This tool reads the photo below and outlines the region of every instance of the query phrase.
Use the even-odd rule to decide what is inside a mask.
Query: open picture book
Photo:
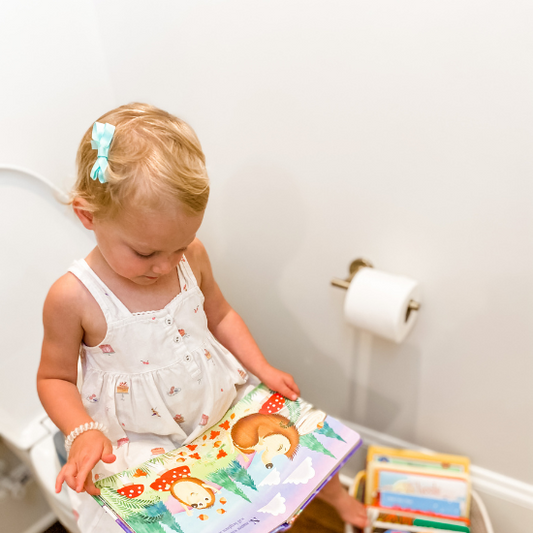
[[[94,497],[114,518],[125,531],[137,533],[197,533],[225,533],[242,532],[267,533],[286,529],[303,508],[362,443],[358,434],[302,399],[291,401],[260,384],[225,414],[223,418],[190,443],[172,451],[157,456],[133,468],[95,482],[102,494]]]

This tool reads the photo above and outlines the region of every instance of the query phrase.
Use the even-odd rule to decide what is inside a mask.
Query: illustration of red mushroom
[[[117,490],[118,493],[130,499],[136,498],[141,495],[144,491],[144,485],[140,484],[136,485],[135,484],[131,484],[123,487]]]
[[[282,409],[285,404],[285,397],[278,393],[275,393],[265,402],[259,411],[260,414],[272,414],[276,413]]]
[[[188,466],[181,466],[170,470],[166,472],[155,480],[150,486],[153,489],[159,491],[169,491],[173,483],[180,479],[190,477],[190,470]]]

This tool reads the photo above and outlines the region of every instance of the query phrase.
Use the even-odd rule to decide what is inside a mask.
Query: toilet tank
[[[0,407],[0,435],[22,450],[26,450],[48,433],[46,416],[36,393],[36,373],[38,368],[43,333],[42,318],[42,307],[49,288],[55,280],[65,273],[74,259],[85,257],[95,244],[92,233],[84,229],[69,207],[61,204],[50,187],[36,178],[21,172],[0,169]]]

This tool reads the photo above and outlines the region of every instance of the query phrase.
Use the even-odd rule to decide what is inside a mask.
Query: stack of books
[[[368,452],[364,501],[375,533],[390,531],[429,533],[461,532],[470,533],[469,523],[471,482],[469,470],[470,464],[468,457],[442,454],[429,454],[413,451],[370,446]]]

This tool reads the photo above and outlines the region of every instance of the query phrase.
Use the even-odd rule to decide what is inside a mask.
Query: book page
[[[228,533],[252,531],[259,533],[273,531],[287,522],[360,444],[360,435],[301,399],[292,402],[260,384],[228,412],[222,419],[189,445],[155,457],[132,469],[96,482],[101,491],[101,498],[136,533],[172,532],[195,533],[200,529],[206,533]]]

